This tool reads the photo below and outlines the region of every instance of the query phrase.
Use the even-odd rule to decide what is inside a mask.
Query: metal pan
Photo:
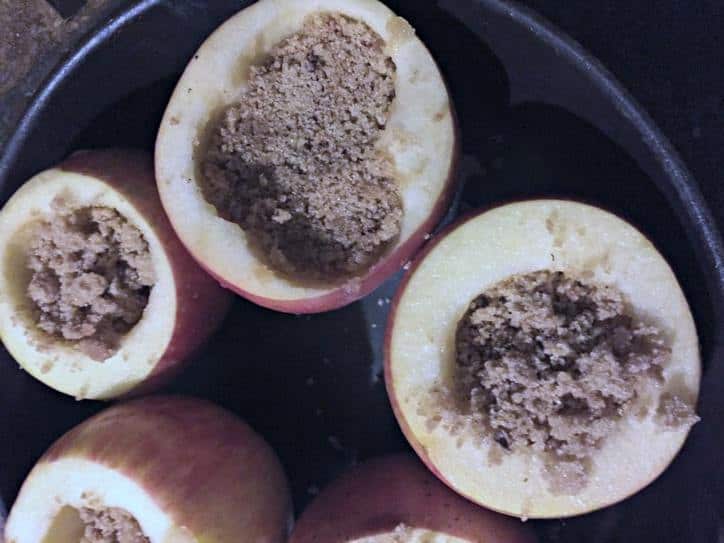
[[[694,180],[666,138],[612,75],[576,43],[526,9],[502,0],[467,0],[413,1],[393,0],[389,6],[411,21],[438,61],[450,85],[462,127],[461,209],[540,195],[557,195],[594,202],[632,220],[657,244],[674,269],[690,301],[699,331],[705,368],[699,410],[701,417],[676,461],[655,483],[619,505],[575,519],[532,523],[543,541],[715,541],[719,536],[724,492],[720,462],[724,411],[724,252],[719,234]],[[301,510],[318,489],[353,461],[406,447],[389,407],[381,378],[382,331],[399,274],[366,299],[333,313],[301,317],[273,313],[239,299],[223,327],[196,361],[168,390],[207,397],[240,414],[268,438],[282,458],[292,482],[296,508]],[[117,145],[151,148],[159,121],[176,79],[198,45],[222,21],[248,2],[142,0],[119,12],[91,35],[51,73],[25,114],[0,159],[0,202],[4,202],[25,179],[76,149]],[[18,369],[4,349],[0,353],[0,501],[10,504],[33,462],[57,436],[103,405],[76,401],[49,390]]]

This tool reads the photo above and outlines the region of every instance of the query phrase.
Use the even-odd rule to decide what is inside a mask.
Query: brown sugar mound
[[[79,511],[81,520],[85,525],[84,534],[79,543],[149,543],[149,539],[144,534],[135,518],[123,509],[115,508],[99,509],[83,508]]]
[[[356,274],[372,265],[399,235],[403,211],[399,189],[391,175],[391,164],[375,146],[386,125],[394,95],[395,64],[383,53],[384,40],[364,23],[341,15],[324,13],[309,17],[301,31],[278,43],[265,63],[252,67],[249,82],[240,103],[228,108],[213,134],[203,165],[201,187],[204,195],[222,217],[240,225],[272,266],[285,273],[324,279]]]
[[[104,360],[116,352],[121,337],[139,321],[147,303],[155,278],[148,245],[139,230],[113,209],[102,207],[84,207],[68,213],[60,213],[51,220],[41,223],[29,248],[28,265],[33,275],[26,291],[37,311],[37,326],[44,332],[55,337],[76,342],[82,351],[96,360]]]
[[[482,414],[487,434],[505,450],[527,449],[545,456],[548,467],[546,475],[554,492],[574,494],[586,485],[589,460],[604,439],[614,431],[618,420],[625,415],[647,381],[660,380],[662,367],[670,355],[659,329],[642,323],[628,310],[621,292],[612,287],[585,282],[560,272],[539,271],[515,276],[496,284],[474,299],[458,326],[456,337],[455,391],[469,412]]]

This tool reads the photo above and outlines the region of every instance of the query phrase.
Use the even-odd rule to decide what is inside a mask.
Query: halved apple
[[[670,267],[651,243],[629,223],[597,207],[562,200],[531,200],[498,207],[463,218],[438,238],[415,263],[398,292],[388,326],[385,347],[385,375],[389,398],[405,435],[428,467],[457,493],[494,510],[522,517],[540,518],[578,515],[618,502],[652,482],[676,456],[696,418],[694,412],[700,379],[700,362],[696,329],[687,302]],[[487,337],[468,333],[472,326],[504,325],[497,334],[486,328]],[[506,288],[527,283],[535,285],[530,292],[504,294]],[[536,331],[553,317],[550,336]],[[537,313],[525,316],[526,307],[534,307]],[[577,337],[594,329],[595,336]],[[567,338],[556,343],[556,333]],[[580,312],[588,321],[575,320]]]
[[[413,457],[406,453],[374,459],[354,468],[327,487],[302,514],[292,534],[291,543],[331,543],[354,542],[361,543],[464,542],[511,543],[536,541],[531,531],[520,522],[479,507],[457,495],[441,483]]]
[[[166,110],[156,141],[155,161],[157,181],[163,204],[178,235],[200,264],[224,285],[257,304],[285,312],[310,313],[333,309],[347,304],[366,295],[404,264],[421,245],[448,207],[454,188],[454,169],[457,155],[456,124],[452,107],[445,84],[431,55],[406,21],[375,0],[261,0],[230,18],[208,38],[191,60],[179,82]],[[301,30],[310,17],[321,13],[339,14],[365,24],[383,40],[383,50],[395,65],[394,98],[376,148],[391,159],[394,184],[399,188],[403,214],[398,235],[369,267],[342,278],[309,281],[278,270],[259,255],[248,233],[236,223],[221,217],[216,207],[207,201],[200,186],[203,176],[201,167],[213,124],[227,107],[243,99],[249,82],[250,72],[279,42]],[[280,211],[279,223],[290,218],[286,211]],[[316,100],[312,92],[303,99]]]
[[[76,152],[61,164],[38,174],[22,186],[3,207],[0,218],[0,337],[8,350],[23,368],[45,384],[77,398],[105,399],[149,390],[166,382],[215,329],[224,317],[232,297],[200,268],[179,241],[166,217],[158,197],[150,158],[145,152],[128,150]],[[29,287],[40,275],[29,267],[30,252],[37,243],[45,243],[44,266],[65,266],[68,260],[82,261],[87,239],[110,238],[124,244],[133,233],[145,246],[148,278],[143,296],[123,300],[110,294],[120,288],[117,281],[104,278],[97,264],[121,275],[129,273],[129,262],[113,261],[116,256],[100,252],[90,256],[98,261],[91,262],[73,293],[62,291],[67,287],[50,268],[41,270],[43,281],[37,280],[39,295],[54,314],[43,317],[36,298],[30,298]],[[44,317],[55,319],[53,326],[85,318],[92,303],[104,303],[108,307],[134,302],[137,322],[121,322],[122,335],[115,321],[106,326],[115,327],[113,345],[81,344],[91,331],[83,330],[65,334],[38,325]],[[38,242],[38,226],[73,219],[75,239],[68,241],[61,255],[58,239]],[[82,214],[88,222],[91,212],[109,216],[116,228],[109,222],[99,234],[100,225],[75,219]],[[67,235],[62,224],[52,235]],[[62,306],[55,304],[61,295],[67,298]],[[87,323],[73,322],[79,328]]]
[[[89,419],[60,438],[37,463],[25,481],[8,518],[5,534],[8,543],[66,543],[70,541],[96,541],[102,533],[108,540],[140,543],[229,543],[241,541],[284,542],[292,522],[291,501],[284,473],[275,454],[266,442],[232,414],[205,401],[180,397],[150,397],[112,407]]]

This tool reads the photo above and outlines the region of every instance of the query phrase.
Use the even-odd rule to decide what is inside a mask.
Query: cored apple
[[[532,200],[504,205],[465,217],[440,235],[413,265],[396,297],[385,337],[385,374],[388,393],[398,421],[410,443],[429,468],[458,494],[493,510],[522,517],[539,518],[579,515],[618,502],[652,482],[676,456],[696,418],[694,411],[700,383],[700,359],[696,329],[688,304],[672,270],[653,244],[630,224],[608,212],[589,205],[561,200]]]
[[[153,176],[152,160],[145,152],[129,150],[100,150],[75,153],[56,167],[40,173],[24,184],[7,202],[0,213],[0,336],[6,348],[25,370],[49,386],[77,398],[105,399],[149,390],[167,381],[221,323],[232,297],[199,267],[177,238],[161,206]],[[139,282],[141,273],[147,276],[135,291],[126,282]],[[125,261],[116,252],[126,246]],[[129,310],[136,318],[124,322]]]
[[[409,454],[399,454],[374,459],[356,467],[335,481],[317,497],[299,519],[292,534],[291,543],[340,543],[345,542],[374,543],[407,543],[427,541],[458,543],[467,542],[511,543],[536,541],[530,530],[520,522],[479,507],[457,495],[440,482],[421,464]]]
[[[408,23],[375,0],[261,0],[230,18],[205,41],[188,65],[171,98],[158,133],[155,154],[156,175],[162,202],[180,239],[203,267],[224,285],[253,302],[282,312],[311,313],[338,308],[366,295],[398,269],[413,255],[445,212],[453,192],[457,149],[454,113],[447,89],[433,58]],[[392,179],[399,192],[401,216],[398,235],[384,247],[369,266],[338,276],[309,278],[307,274],[277,268],[267,257],[280,251],[262,249],[247,230],[221,213],[205,196],[203,162],[216,121],[231,105],[244,100],[254,67],[259,67],[278,44],[303,29],[310,18],[323,13],[343,16],[363,24],[382,40],[382,51],[395,65],[393,96],[387,119],[377,118],[385,126],[373,147],[390,162]],[[304,210],[316,196],[301,196],[294,209],[278,209],[268,222],[276,228],[287,220],[305,225]],[[253,180],[243,179],[239,183],[258,182],[263,192],[269,178],[275,179],[277,167],[264,162],[248,163],[231,156],[228,161],[257,172]],[[318,94],[326,89],[323,74],[312,89],[293,95],[317,104]],[[324,59],[310,50],[304,63],[308,70],[324,69]],[[309,242],[310,236],[297,234],[300,243],[285,240],[291,252],[315,253],[316,249],[302,250],[297,246]],[[340,229],[332,219],[325,219],[328,236],[337,236]],[[247,129],[250,134],[264,130],[263,119]],[[351,100],[347,105],[354,125],[357,114]],[[353,215],[345,217],[346,224],[359,219],[361,225],[366,219]],[[295,145],[306,138],[292,135],[289,140]],[[317,114],[300,114],[307,123]],[[229,196],[232,207],[241,199]],[[362,225],[351,236],[364,234]],[[345,190],[338,184],[336,190],[344,197]],[[301,192],[317,190],[305,185]],[[242,210],[240,221],[250,216]],[[296,154],[281,165],[299,158]],[[287,201],[285,192],[277,200]],[[355,92],[362,93],[368,89],[360,87]],[[240,143],[237,149],[249,149]],[[350,154],[344,149],[339,156]]]
[[[71,541],[120,541],[136,543],[227,543],[249,541],[272,543],[285,541],[291,525],[291,501],[284,473],[275,453],[263,439],[234,415],[205,401],[180,397],[149,397],[112,407],[89,419],[60,438],[37,463],[25,481],[8,518],[5,534],[8,543],[65,543]]]

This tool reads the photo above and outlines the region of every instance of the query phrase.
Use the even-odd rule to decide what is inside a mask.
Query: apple
[[[151,543],[234,543],[242,541],[273,543],[285,541],[291,524],[291,501],[284,473],[275,453],[263,439],[234,415],[206,401],[181,397],[148,397],[112,407],[87,420],[64,435],[41,457],[26,479],[8,517],[5,534],[7,543],[63,543],[80,540],[88,524],[81,519],[107,510],[119,513]]]
[[[439,478],[462,496],[493,510],[522,517],[541,518],[573,516],[598,509],[627,498],[654,480],[671,462],[683,444],[691,426],[700,382],[700,359],[696,329],[688,304],[670,267],[651,242],[629,223],[597,207],[564,200],[531,200],[503,205],[464,217],[438,237],[410,268],[394,300],[385,340],[385,376],[388,395],[403,432],[420,457]],[[623,415],[613,430],[590,456],[590,467],[585,487],[569,493],[553,488],[542,456],[529,450],[527,442],[507,453],[494,437],[473,428],[472,437],[459,429],[470,422],[453,407],[437,401],[436,391],[451,385],[456,366],[457,325],[481,292],[509,278],[544,270],[574,274],[619,290],[633,312],[662,329],[671,356],[661,369],[660,380],[651,385]],[[673,398],[685,417],[670,427],[662,423],[661,410]]]
[[[377,458],[355,467],[325,488],[300,517],[293,531],[290,543],[333,543],[352,542],[381,543],[429,541],[457,543],[467,542],[506,543],[531,542],[535,540],[530,530],[520,522],[479,507],[457,495],[435,478],[425,467],[409,454],[398,454]]]
[[[34,176],[13,195],[0,212],[0,338],[10,353],[26,371],[49,386],[77,398],[107,399],[126,394],[138,394],[155,388],[167,381],[220,324],[231,300],[228,292],[202,270],[178,240],[162,208],[155,185],[151,157],[142,151],[116,149],[78,152],[57,166]],[[96,360],[72,343],[40,332],[27,289],[31,273],[27,264],[27,249],[34,224],[54,216],[59,201],[68,211],[91,206],[100,206],[114,209],[141,232],[148,244],[155,280],[141,318],[123,337],[116,352],[103,360]]]
[[[453,195],[457,149],[457,131],[453,108],[443,79],[431,55],[406,21],[376,0],[260,0],[226,21],[205,41],[189,63],[170,100],[159,129],[155,150],[156,177],[163,205],[180,239],[203,267],[229,289],[262,306],[289,313],[314,313],[341,307],[368,294],[409,260],[444,214]],[[247,83],[250,68],[284,38],[300,30],[307,16],[321,12],[339,13],[364,22],[385,41],[385,51],[396,64],[395,97],[385,129],[378,144],[392,159],[404,210],[400,234],[396,242],[366,270],[342,281],[310,282],[276,272],[252,250],[245,231],[238,225],[220,217],[215,207],[206,201],[199,187],[200,164],[210,123],[224,108],[237,101]]]

